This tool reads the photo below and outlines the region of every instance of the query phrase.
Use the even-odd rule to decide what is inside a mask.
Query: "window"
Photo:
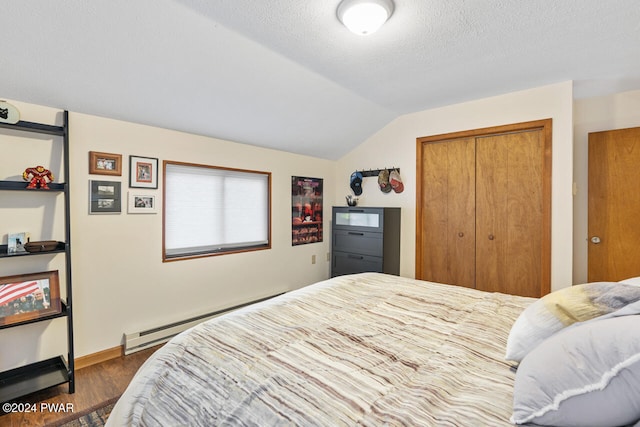
[[[270,248],[270,199],[271,173],[174,162],[164,160],[164,204],[163,257],[164,261]]]

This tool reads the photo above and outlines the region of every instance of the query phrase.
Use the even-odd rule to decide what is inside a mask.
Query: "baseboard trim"
[[[80,369],[100,363],[113,359],[120,357],[124,354],[124,350],[122,345],[115,347],[87,355],[79,357],[74,359],[75,369]]]

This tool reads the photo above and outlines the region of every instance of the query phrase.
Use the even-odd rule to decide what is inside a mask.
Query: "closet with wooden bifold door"
[[[486,291],[536,297],[547,294],[550,289],[551,180],[551,119],[417,138],[416,276],[419,279],[468,287]]]

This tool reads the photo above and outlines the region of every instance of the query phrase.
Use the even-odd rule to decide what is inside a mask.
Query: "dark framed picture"
[[[117,181],[106,181],[90,180],[89,191],[89,214],[117,214],[121,213],[121,182]]]
[[[131,188],[148,188],[157,189],[158,185],[157,181],[158,175],[158,159],[154,158],[135,156],[131,155],[130,157],[129,186]]]
[[[61,310],[58,270],[44,272],[0,277],[0,327],[5,327],[13,324],[27,322],[48,316],[59,314]]]
[[[157,213],[156,195],[150,194],[145,194],[138,192],[128,192],[128,214],[153,214]]]
[[[294,246],[312,243],[323,242],[323,178],[315,178],[292,176],[291,179],[292,184],[291,188],[292,192],[292,245]]]
[[[89,154],[89,174],[109,175],[122,176],[122,155],[118,154],[106,153],[90,151]]]

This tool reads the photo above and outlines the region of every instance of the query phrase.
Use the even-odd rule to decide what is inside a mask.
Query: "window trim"
[[[195,163],[163,160],[163,178],[162,240],[162,262],[169,262],[223,255],[271,249],[272,245],[272,172],[208,165]],[[256,174],[261,174],[267,176],[267,186],[268,190],[267,199],[267,243],[263,244],[230,249],[221,249],[206,251],[199,253],[180,255],[173,255],[167,256],[165,243],[166,235],[166,186],[167,166],[170,165],[213,169],[225,171]]]

